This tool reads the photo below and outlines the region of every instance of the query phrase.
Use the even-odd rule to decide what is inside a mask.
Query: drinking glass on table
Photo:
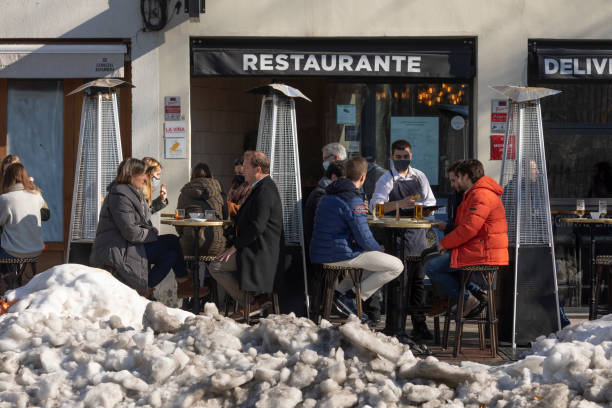
[[[205,213],[205,218],[208,220],[214,220],[216,218],[216,214],[215,210],[206,210]]]
[[[585,212],[585,200],[583,199],[580,199],[576,200],[576,214],[581,218],[584,216]]]
[[[175,214],[175,219],[180,220],[184,220],[185,218],[185,209],[176,209]]]
[[[423,218],[423,203],[421,202],[416,202],[415,205],[415,219],[418,220],[422,220]]]
[[[607,213],[607,201],[605,200],[599,200],[599,202],[598,209],[600,214],[600,218],[605,218],[605,217]]]
[[[381,218],[383,218],[384,214],[384,203],[380,202],[375,204],[375,216],[380,219]]]

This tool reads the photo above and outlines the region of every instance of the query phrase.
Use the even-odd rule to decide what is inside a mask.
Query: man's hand
[[[221,262],[227,262],[232,255],[237,252],[237,249],[233,246],[225,250],[214,259]]]
[[[443,247],[440,243],[438,243],[437,248],[438,252],[442,254],[447,252],[447,249]]]
[[[160,193],[159,195],[163,203],[164,202],[165,202],[167,198],[166,184],[162,184],[160,188]]]
[[[443,231],[446,229],[447,225],[447,223],[443,221],[439,220],[437,220],[432,223],[433,226],[441,231]]]
[[[413,207],[416,201],[410,196],[406,197],[401,200],[400,199],[400,204],[399,204],[401,208]]]

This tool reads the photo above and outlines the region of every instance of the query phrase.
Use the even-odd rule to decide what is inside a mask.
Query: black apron
[[[389,202],[398,201],[410,196],[418,194],[423,197],[422,187],[419,179],[416,177],[410,180],[397,180],[393,179],[393,188],[389,194]],[[408,229],[405,233],[405,255],[420,255],[422,251],[426,248],[426,229]],[[393,178],[393,174],[390,169],[391,176]]]

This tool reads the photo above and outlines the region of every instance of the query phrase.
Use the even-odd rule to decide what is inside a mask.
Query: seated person
[[[430,279],[435,286],[439,287],[456,300],[458,296],[448,285],[449,280],[457,281],[456,272],[450,269],[450,264],[451,252],[445,252],[441,254],[438,253],[434,256],[427,256],[424,260],[424,267],[425,273]],[[453,230],[458,207],[462,201],[464,191],[457,185],[457,169],[463,161],[457,161],[448,168],[448,172],[451,188],[455,191],[449,198],[447,209],[448,219],[448,223],[441,221],[436,221],[433,225],[437,228],[448,234]],[[469,281],[465,294],[466,298],[471,294],[483,304],[479,308],[482,310],[486,301],[486,295],[479,286],[475,282]],[[473,312],[477,314],[478,310]]]
[[[380,246],[374,238],[367,223],[366,216],[367,210],[358,190],[363,184],[366,176],[367,162],[362,157],[356,157],[349,160],[345,166],[346,178],[340,178],[326,187],[326,195],[321,198],[315,216],[313,235],[310,247],[310,258],[313,263],[329,264],[363,269],[361,288],[361,297],[364,302],[381,287],[401,274],[404,266],[402,261],[391,255],[383,253]],[[337,287],[339,303],[347,306],[348,312],[355,313],[354,299],[355,295],[351,281],[346,279]]]
[[[8,166],[5,170],[2,181],[2,189],[3,193],[0,197],[0,224],[2,228],[0,254],[0,258],[27,258],[39,256],[44,247],[41,224],[41,210],[45,204],[39,188],[33,184],[25,168],[21,163],[17,162]]]
[[[206,211],[213,210],[218,218],[227,219],[227,204],[223,196],[220,183],[213,176],[208,165],[204,163],[198,163],[193,169],[191,176],[190,181],[182,187],[178,200],[177,208],[184,209],[186,214],[194,212],[205,213]],[[224,235],[222,226],[207,228],[200,229],[199,244],[199,252],[200,256],[217,256],[226,248],[226,240]],[[193,246],[194,232],[193,228],[176,227],[183,253],[189,255],[193,255]]]
[[[212,276],[226,291],[232,298],[240,303],[244,302],[245,291],[269,293],[274,292],[277,276],[284,271],[284,250],[282,203],[276,184],[270,176],[270,161],[264,153],[256,151],[246,151],[244,155],[242,172],[252,189],[237,213],[235,224],[236,232],[232,246],[224,251],[210,264],[209,269]],[[255,301],[252,310],[258,309],[259,305]]]
[[[234,176],[231,183],[231,186],[227,194],[227,201],[229,214],[232,219],[236,216],[239,209],[246,199],[250,191],[250,185],[246,181],[244,175],[242,175],[243,159],[239,158],[234,161]]]
[[[119,280],[136,290],[142,295],[151,297],[155,287],[173,270],[179,287],[189,282],[182,252],[177,235],[160,235],[155,227],[151,225],[149,209],[142,192],[146,177],[144,161],[133,158],[126,158],[119,166],[115,180],[109,186],[101,209],[95,238],[90,258],[91,265],[110,270]],[[149,271],[149,264],[155,265]]]
[[[151,214],[154,214],[164,208],[168,205],[167,193],[165,184],[161,184],[161,177],[162,167],[158,160],[151,157],[142,158],[146,168],[146,177],[143,189],[143,194],[149,206]],[[153,192],[159,188],[159,196],[153,200]]]

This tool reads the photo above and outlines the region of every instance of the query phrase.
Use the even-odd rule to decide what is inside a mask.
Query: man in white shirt
[[[376,188],[371,200],[370,205],[373,212],[377,203],[384,203],[384,213],[394,212],[397,205],[400,209],[413,207],[416,201],[422,202],[424,206],[432,206],[437,203],[426,175],[421,171],[410,166],[412,155],[412,149],[410,143],[405,140],[397,140],[392,145],[392,151],[391,158],[393,162],[393,167],[381,177],[376,184]],[[414,230],[406,230],[404,254],[420,254],[426,247],[426,230]],[[422,264],[413,271],[413,281],[408,283],[412,286],[412,297],[411,302],[413,306],[419,307],[423,305],[425,296],[424,285],[424,274]],[[423,312],[416,312],[411,315],[413,325],[412,336],[414,340],[429,340],[433,338],[425,322],[425,316]],[[398,319],[389,319],[385,330],[390,334],[402,334],[405,326],[405,316],[399,316],[399,322],[392,322]],[[421,196],[415,200],[416,195]]]

